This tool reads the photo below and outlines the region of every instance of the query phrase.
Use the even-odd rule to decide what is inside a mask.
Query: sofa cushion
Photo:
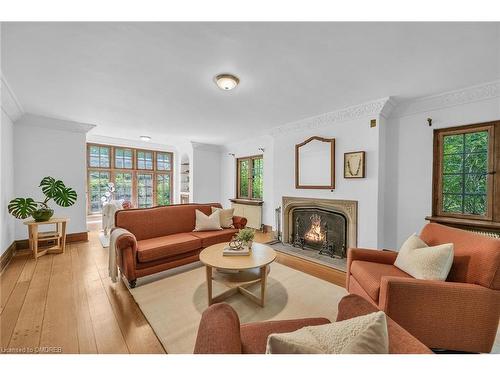
[[[399,277],[412,278],[411,276],[397,268],[393,265],[363,261],[353,261],[350,270],[351,274],[371,298],[378,303],[381,280],[382,276],[395,276]]]
[[[194,232],[190,234],[196,237],[201,240],[202,247],[207,247],[219,243],[226,242],[230,241],[234,234],[238,232],[238,229],[222,229],[224,230],[212,231],[204,231]]]
[[[138,241],[148,239],[179,233],[187,233],[192,231],[195,227],[195,210],[198,210],[207,215],[211,215],[211,207],[222,207],[217,203],[209,204],[185,204],[136,209],[122,210],[117,211],[115,218],[115,226],[123,228],[133,233]]]
[[[139,262],[147,262],[169,257],[172,256],[189,252],[202,248],[202,243],[201,239],[196,237],[189,233],[178,233],[175,234],[148,239],[137,241],[137,254]]]

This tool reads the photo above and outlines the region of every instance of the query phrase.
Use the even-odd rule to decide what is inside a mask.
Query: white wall
[[[220,195],[221,204],[225,207],[230,207],[229,199],[236,198],[236,158],[262,154],[263,156],[263,216],[263,224],[267,225],[274,226],[275,216],[274,211],[276,207],[274,200],[274,175],[275,171],[274,162],[274,140],[272,136],[267,135],[225,145],[221,154],[221,197]],[[264,152],[258,149],[264,147]],[[231,153],[236,155],[228,155]]]
[[[378,247],[378,236],[377,227],[378,177],[379,127],[370,128],[370,119],[374,118],[370,116],[341,122],[333,122],[318,129],[302,131],[295,131],[277,136],[274,142],[274,204],[280,207],[282,196],[288,196],[354,200],[358,200],[358,247]],[[329,138],[335,138],[335,154],[336,186],[334,190],[295,189],[295,145],[314,135]],[[366,151],[366,179],[343,179],[343,158],[344,152]],[[319,171],[322,166],[317,166]]]
[[[36,200],[43,200],[44,196],[38,186],[43,177],[50,176],[63,181],[66,185],[75,189],[78,195],[77,201],[73,206],[66,208],[60,207],[52,201],[48,204],[55,210],[55,216],[69,217],[70,221],[67,229],[68,233],[77,233],[87,231],[86,222],[86,132],[91,126],[83,124],[31,115],[25,115],[14,124],[14,195],[20,197],[31,197]],[[18,219],[15,229],[15,239],[27,239],[27,228]]]
[[[10,200],[14,198],[14,154],[13,150],[14,138],[14,133],[12,121],[3,109],[1,111],[0,134],[0,220],[0,254],[6,251],[8,247],[12,244],[15,238],[14,230],[15,220],[8,212],[7,207]]]
[[[390,120],[395,141],[390,151],[393,159],[396,163],[396,173],[388,176],[387,184],[395,186],[395,193],[393,197],[388,203],[389,211],[396,214],[395,230],[396,236],[389,245],[397,247],[412,233],[419,232],[426,222],[424,217],[431,215],[432,205],[432,172],[433,150],[433,129],[492,121],[500,119],[500,98],[498,97],[437,109],[420,111],[415,113],[396,117]],[[429,128],[426,118],[433,118],[433,126]]]
[[[196,203],[207,203],[218,202],[220,201],[221,177],[221,151],[220,147],[211,145],[196,143],[192,143],[192,149],[193,155],[191,168],[192,194],[192,200]]]

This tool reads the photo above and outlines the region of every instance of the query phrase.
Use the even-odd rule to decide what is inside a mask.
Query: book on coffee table
[[[225,246],[223,250],[223,255],[226,256],[232,256],[245,255],[249,255],[250,253],[250,251],[248,247],[243,247],[240,249],[232,249],[228,246]]]

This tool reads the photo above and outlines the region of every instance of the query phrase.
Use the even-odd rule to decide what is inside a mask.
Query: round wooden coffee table
[[[249,255],[227,256],[223,256],[223,248],[229,244],[223,243],[213,245],[206,248],[200,253],[200,260],[206,267],[206,271],[208,295],[208,304],[210,305],[221,301],[237,293],[244,295],[263,307],[265,303],[266,283],[269,266],[276,258],[276,252],[269,246],[259,243],[254,242]],[[212,281],[221,282],[230,289],[216,296],[212,296]],[[261,282],[261,290],[260,297],[244,288],[255,284]],[[223,271],[213,273],[213,268]]]

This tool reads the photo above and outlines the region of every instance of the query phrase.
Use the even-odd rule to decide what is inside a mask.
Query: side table
[[[29,247],[35,259],[48,253],[65,253],[66,237],[66,225],[69,220],[68,218],[51,218],[49,221],[37,222],[33,220],[25,221],[24,224],[28,226]],[[56,225],[53,231],[40,232],[38,227],[42,225]]]

